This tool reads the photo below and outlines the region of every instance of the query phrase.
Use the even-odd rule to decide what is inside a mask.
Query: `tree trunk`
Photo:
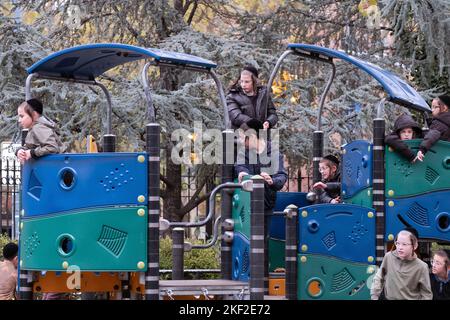
[[[181,196],[181,166],[173,163],[170,158],[171,151],[169,146],[167,154],[168,158],[166,162],[166,177],[169,182],[166,187],[163,210],[163,217],[171,221],[180,221],[183,217],[180,213],[180,208],[182,207]]]

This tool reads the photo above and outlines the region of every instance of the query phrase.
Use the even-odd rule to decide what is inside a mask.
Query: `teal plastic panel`
[[[73,265],[84,271],[145,271],[147,266],[147,210],[145,206],[136,207],[101,208],[45,217],[37,217],[22,220],[22,227],[20,241],[20,251],[21,269],[26,270],[38,270],[63,271]]]
[[[374,265],[356,263],[319,255],[298,254],[298,292],[297,296],[299,300],[370,300],[370,292],[367,285],[376,270]]]
[[[438,141],[426,154],[423,162],[418,161],[411,163],[401,157],[394,151],[388,147],[386,151],[386,197],[393,198],[405,197],[435,191],[450,189],[450,142]],[[421,140],[410,140],[406,142],[413,151],[417,152]]]

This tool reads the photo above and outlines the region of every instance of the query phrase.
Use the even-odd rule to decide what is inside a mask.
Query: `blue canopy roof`
[[[37,62],[27,69],[28,74],[37,73],[42,76],[64,78],[78,80],[93,80],[98,76],[110,69],[125,63],[141,59],[152,58],[159,62],[173,65],[195,67],[201,69],[209,69],[217,67],[215,63],[199,57],[187,54],[174,52],[151,48],[143,48],[130,45],[109,43],[105,44],[95,44],[83,45],[58,51]]]
[[[397,104],[424,112],[424,111],[431,112],[431,110],[429,106],[419,93],[404,81],[392,73],[381,68],[371,63],[363,61],[340,51],[313,45],[303,44],[289,44],[288,49],[310,55],[318,55],[324,58],[338,58],[350,63],[362,70],[366,72],[377,80],[382,86],[388,95],[389,96],[389,100]]]

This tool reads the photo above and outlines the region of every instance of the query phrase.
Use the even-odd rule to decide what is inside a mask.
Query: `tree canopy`
[[[255,65],[266,82],[278,58],[290,42],[315,44],[339,49],[391,71],[408,80],[428,99],[449,89],[450,47],[448,37],[450,22],[449,2],[445,0],[412,1],[368,0],[357,2],[353,0],[282,1],[264,0],[243,1],[233,0],[152,0],[82,1],[15,0],[0,7],[0,99],[2,106],[0,114],[1,140],[9,140],[18,132],[16,109],[24,97],[25,69],[52,52],[80,44],[107,42],[125,43],[145,47],[154,47],[193,54],[217,62],[217,73],[225,87],[238,77],[240,68],[247,63]],[[318,103],[330,71],[327,67],[312,61],[300,61],[294,57],[288,59],[276,79],[273,94],[280,120],[281,147],[294,167],[309,163],[311,158],[311,136],[316,124]],[[223,114],[213,81],[204,75],[190,72],[173,72],[163,69],[152,69],[150,75],[157,118],[163,129],[163,145],[170,151],[170,133],[181,127],[192,131],[193,121],[202,121],[204,128],[223,128]],[[345,63],[337,62],[336,79],[326,100],[324,118],[325,144],[328,150],[336,150],[338,145],[357,138],[369,138],[376,105],[384,94],[377,82]],[[96,87],[36,80],[32,93],[45,101],[47,115],[58,123],[64,140],[75,150],[82,138],[91,133],[100,139],[104,126],[106,101],[101,91]],[[139,73],[144,62],[135,62],[116,68],[98,79],[111,91],[113,99],[113,127],[119,143],[119,150],[135,151],[143,149],[146,105]],[[194,205],[206,198],[200,191],[194,200],[183,209],[181,203],[176,204],[178,215],[182,216]],[[408,111],[389,104],[386,109],[386,118],[389,124],[399,113]],[[180,182],[171,180],[170,174],[163,178],[167,190],[180,188]],[[200,177],[212,176],[203,166],[195,166],[194,170],[204,173],[198,177],[200,188],[207,182]]]

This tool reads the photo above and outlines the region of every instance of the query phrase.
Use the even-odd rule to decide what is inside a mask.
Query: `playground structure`
[[[306,198],[314,199],[314,195],[280,193],[276,209],[281,216],[277,215],[272,219],[270,248],[279,253],[281,248],[285,247],[285,257],[278,257],[272,253],[269,261],[271,271],[278,267],[286,267],[286,298],[291,299],[311,300],[320,299],[370,299],[370,279],[380,264],[388,246],[398,232],[406,227],[413,227],[418,230],[421,241],[450,242],[449,208],[450,176],[449,168],[450,158],[450,143],[442,141],[436,143],[424,161],[412,164],[384,145],[385,124],[383,114],[384,104],[389,102],[422,112],[426,118],[431,109],[419,94],[405,82],[394,75],[373,65],[338,51],[312,45],[300,44],[290,44],[287,51],[281,55],[272,73],[268,85],[269,89],[285,57],[292,55],[305,59],[311,59],[330,65],[331,74],[320,101],[317,118],[317,129],[313,135],[313,182],[321,180],[318,165],[323,155],[323,134],[321,120],[325,98],[335,76],[334,59],[341,59],[366,72],[380,83],[387,95],[378,105],[376,117],[373,121],[373,142],[358,140],[342,146],[341,175],[342,179],[341,204],[308,205]],[[236,267],[233,274],[236,279],[248,279],[245,251],[249,250],[249,231],[242,227],[237,230],[239,242],[233,244],[233,255]],[[250,212],[248,200],[240,191],[235,191],[233,216],[237,226],[244,226]],[[413,150],[418,150],[419,140],[406,141]]]
[[[102,153],[49,155],[37,161],[32,160],[23,167],[22,202],[20,244],[20,296],[31,300],[33,292],[80,291],[114,291],[116,298],[128,299],[131,293],[144,295],[146,301],[190,295],[221,295],[226,298],[263,299],[268,287],[264,280],[264,234],[263,181],[258,175],[241,184],[233,182],[233,166],[225,159],[234,158],[233,142],[234,134],[230,127],[222,85],[213,70],[217,66],[213,62],[191,55],[119,44],[94,44],[75,47],[57,52],[31,66],[26,83],[26,99],[32,98],[31,83],[34,78],[82,83],[99,86],[105,94],[108,104]],[[409,164],[384,146],[384,131],[383,106],[387,101],[426,113],[431,109],[415,90],[393,74],[341,52],[312,45],[290,44],[277,63],[268,82],[269,89],[284,58],[291,54],[307,59],[313,59],[330,65],[332,72],[320,102],[317,130],[313,134],[313,181],[319,181],[318,164],[323,154],[323,134],[321,120],[325,98],[335,75],[334,59],[341,59],[354,65],[375,78],[385,90],[387,98],[380,101],[374,125],[374,142],[355,141],[343,146],[342,173],[342,197],[345,203],[337,205],[310,205],[304,193],[279,193],[274,216],[271,224],[269,249],[270,272],[279,266],[286,269],[286,298],[291,299],[369,299],[367,281],[384,255],[388,241],[392,241],[395,234],[406,226],[415,226],[422,238],[440,241],[450,241],[449,210],[449,143],[440,141],[430,151],[423,163]],[[156,121],[147,74],[149,66],[163,66],[207,73],[215,80],[224,115],[222,183],[211,192],[209,211],[205,220],[197,222],[172,222],[160,219],[159,175],[160,159],[160,126]],[[145,152],[115,153],[115,139],[111,125],[111,99],[105,86],[94,79],[115,66],[140,59],[150,59],[141,72],[147,104],[146,148]],[[221,280],[183,280],[183,254],[185,249],[209,247],[221,239]],[[172,280],[160,280],[159,259],[159,232],[173,227],[173,255],[174,267]],[[208,244],[194,246],[184,244],[184,229],[203,225],[215,217],[214,235]],[[75,268],[82,271],[82,288],[68,289],[65,280]],[[221,214],[216,218],[214,197],[221,192]],[[418,141],[410,141],[411,147],[417,149]]]

